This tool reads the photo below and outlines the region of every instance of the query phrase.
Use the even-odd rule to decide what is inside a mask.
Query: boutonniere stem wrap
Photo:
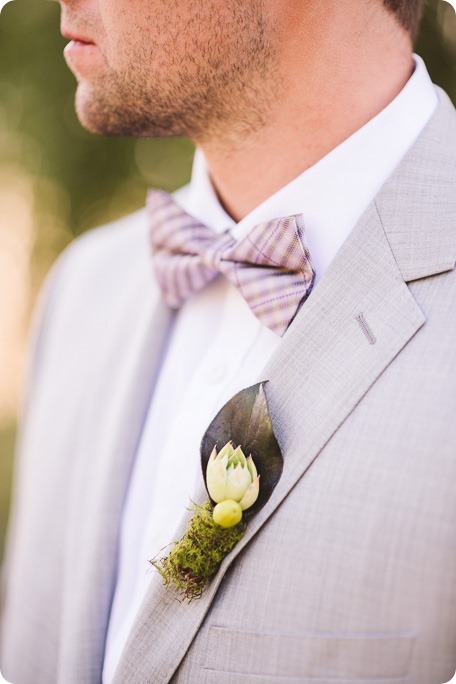
[[[199,597],[217,572],[223,560],[243,537],[250,519],[268,500],[282,473],[283,460],[279,446],[274,434],[268,410],[263,382],[239,392],[221,409],[208,428],[201,443],[201,466],[209,499],[201,504],[193,503],[193,512],[182,540],[174,543],[167,557],[149,561],[161,574],[165,585],[176,590],[181,597],[189,601]]]

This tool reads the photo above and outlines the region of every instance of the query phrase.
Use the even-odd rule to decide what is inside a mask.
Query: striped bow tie
[[[221,273],[238,288],[253,312],[263,324],[279,335],[283,335],[310,293],[315,279],[315,272],[305,240],[302,214],[276,219],[257,225],[243,239],[236,240],[229,229],[219,235],[183,211],[166,192],[151,189],[148,194],[147,204],[151,223],[150,235],[155,273],[167,304],[173,308],[179,308],[190,296],[204,287]]]

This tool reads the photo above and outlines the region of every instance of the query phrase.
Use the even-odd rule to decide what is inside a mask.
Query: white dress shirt
[[[104,684],[111,682],[137,612],[148,588],[151,570],[148,560],[175,539],[175,531],[201,475],[199,455],[200,441],[211,420],[228,399],[243,388],[262,380],[261,371],[282,340],[260,323],[235,287],[220,277],[185,304],[177,315],[141,439],[125,505],[121,531],[118,578],[109,625],[103,675]],[[197,150],[190,184],[175,193],[175,200],[187,211],[218,232],[232,226],[236,237],[244,237],[255,224],[282,216],[303,213],[306,238],[316,270],[315,287],[360,217],[428,122],[437,105],[438,95],[422,60],[415,54],[416,68],[406,85],[393,101],[374,118],[318,162],[261,204],[236,225],[219,204],[207,172],[203,154]]]

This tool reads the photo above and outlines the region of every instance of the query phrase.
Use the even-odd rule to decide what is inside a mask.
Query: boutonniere
[[[181,597],[189,601],[199,597],[219,568],[221,563],[245,534],[249,521],[267,502],[282,473],[283,459],[270,419],[263,382],[239,392],[221,409],[208,428],[201,442],[201,467],[209,499],[201,504],[193,503],[193,513],[182,539],[174,543],[167,557],[149,561],[161,574],[165,585],[174,588]]]

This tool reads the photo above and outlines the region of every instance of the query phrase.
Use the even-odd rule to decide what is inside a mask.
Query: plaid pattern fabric
[[[150,236],[155,272],[166,302],[171,308],[179,308],[192,294],[201,289],[221,273],[240,290],[255,315],[268,327],[280,336],[284,334],[302,304],[311,292],[315,277],[315,272],[305,240],[302,214],[272,220],[255,226],[244,239],[236,241],[229,229],[218,235],[194,218],[186,214],[167,193],[159,190],[150,190],[147,202],[151,224]]]

